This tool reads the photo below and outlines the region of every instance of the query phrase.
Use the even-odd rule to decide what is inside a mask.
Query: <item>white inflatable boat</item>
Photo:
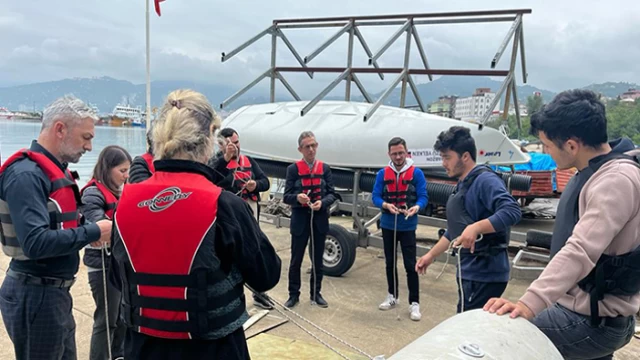
[[[412,110],[388,106],[380,106],[369,120],[364,121],[364,116],[372,105],[367,103],[336,101],[321,101],[306,115],[300,117],[300,111],[309,102],[301,101],[249,105],[238,109],[223,121],[223,127],[232,127],[240,134],[242,150],[245,154],[253,157],[290,163],[299,160],[301,156],[297,149],[297,139],[301,132],[308,130],[313,131],[319,144],[318,157],[332,166],[357,169],[382,168],[388,164],[387,143],[393,136],[399,136],[405,139],[416,166],[423,168],[434,168],[441,167],[441,159],[433,149],[438,134],[454,125],[469,127],[477,145],[478,155],[477,163],[487,163],[495,165],[507,165],[525,163],[529,161],[529,156],[521,152],[519,148],[502,133],[492,128]]]
[[[479,309],[461,313],[446,320],[387,359],[388,360],[472,360],[476,359],[495,360],[562,360],[563,358],[551,341],[532,323],[522,318],[512,319],[507,315],[499,316]]]

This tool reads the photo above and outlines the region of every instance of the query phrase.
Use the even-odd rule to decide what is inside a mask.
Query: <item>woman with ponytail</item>
[[[113,267],[119,270],[118,279],[123,292],[123,317],[128,327],[124,358],[141,359],[250,359],[242,325],[248,319],[244,294],[244,284],[258,292],[264,292],[274,287],[279,281],[281,266],[280,259],[255,220],[248,205],[238,197],[215,186],[213,169],[206,165],[214,150],[214,133],[220,126],[220,120],[203,94],[188,90],[178,90],[169,94],[152,132],[155,173],[146,181],[127,185],[116,211],[113,241]]]

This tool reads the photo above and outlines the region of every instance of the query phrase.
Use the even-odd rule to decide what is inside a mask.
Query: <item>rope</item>
[[[317,325],[293,310],[285,306],[273,298],[266,294],[259,293],[252,289],[249,285],[245,284],[246,287],[255,294],[262,299],[278,306],[284,310],[284,311],[274,306],[274,309],[291,321],[297,326],[331,350],[335,352],[343,358],[349,360],[349,358],[338,350],[334,348],[297,322],[284,312],[289,312],[293,314],[316,329],[333,339],[348,347],[371,360],[378,358],[373,357],[362,350],[350,344]]]
[[[461,272],[461,262],[460,249],[462,249],[462,245],[459,245],[454,249],[458,250],[456,254],[457,262],[457,277],[456,281],[458,286],[458,291],[460,292],[461,312],[464,312],[464,302],[465,298],[464,296],[464,292],[461,281],[462,281]],[[448,264],[450,255],[447,255],[445,263],[440,272],[436,277],[436,281],[440,278]],[[450,242],[449,246],[447,250],[448,253],[452,253],[454,246],[453,245],[459,238],[459,237]],[[480,234],[476,242],[483,240],[483,234]]]
[[[396,318],[399,322],[401,320],[399,315],[398,308],[397,287],[398,289],[397,280],[397,224],[398,214],[396,211],[394,223],[393,242],[393,266],[394,270],[393,273],[394,299],[396,302],[395,307],[396,311]]]
[[[316,256],[315,249],[313,222],[314,216],[314,211],[315,210],[311,209],[310,222],[310,231],[311,249],[312,265],[313,285],[312,283],[313,289],[313,297],[312,304],[317,304],[317,273],[315,257]],[[308,202],[311,203],[311,201]]]
[[[106,247],[108,245],[104,244],[101,249],[102,265],[102,274],[103,284],[105,311],[106,331],[108,350],[109,359],[113,359],[112,353],[110,333],[109,318],[108,300],[107,285],[107,281],[105,261],[105,253],[109,253]]]

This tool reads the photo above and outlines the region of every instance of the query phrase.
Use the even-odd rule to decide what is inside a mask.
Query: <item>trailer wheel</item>
[[[356,240],[353,234],[340,225],[330,224],[328,232],[325,241],[325,250],[323,254],[323,267],[325,275],[337,277],[342,275],[350,269],[355,261],[356,255]]]

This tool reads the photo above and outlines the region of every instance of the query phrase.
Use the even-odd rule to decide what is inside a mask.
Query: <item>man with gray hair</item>
[[[3,252],[12,258],[0,291],[0,309],[7,332],[14,345],[16,359],[76,359],[75,323],[72,313],[72,298],[70,293],[79,265],[79,251],[89,244],[99,247],[109,243],[112,225],[110,220],[101,220],[94,224],[81,225],[78,209],[79,205],[79,193],[75,176],[67,169],[68,163],[77,163],[85,152],[91,150],[96,116],[84,102],[72,96],[66,96],[56,100],[44,110],[41,131],[37,140],[33,141],[29,149],[22,149],[10,157],[0,168],[0,241]]]
[[[323,271],[323,257],[326,236],[329,228],[329,208],[336,199],[330,166],[316,159],[316,153],[318,146],[315,136],[311,131],[303,131],[299,137],[298,142],[298,151],[303,155],[302,159],[287,168],[285,188],[283,201],[292,207],[290,231],[292,236],[291,259],[289,270],[289,298],[285,304],[289,308],[295,306],[299,301],[301,282],[300,277],[300,270],[307,242],[311,239],[310,250],[310,255],[312,266],[310,281],[310,302],[326,309],[328,305],[320,294]]]

